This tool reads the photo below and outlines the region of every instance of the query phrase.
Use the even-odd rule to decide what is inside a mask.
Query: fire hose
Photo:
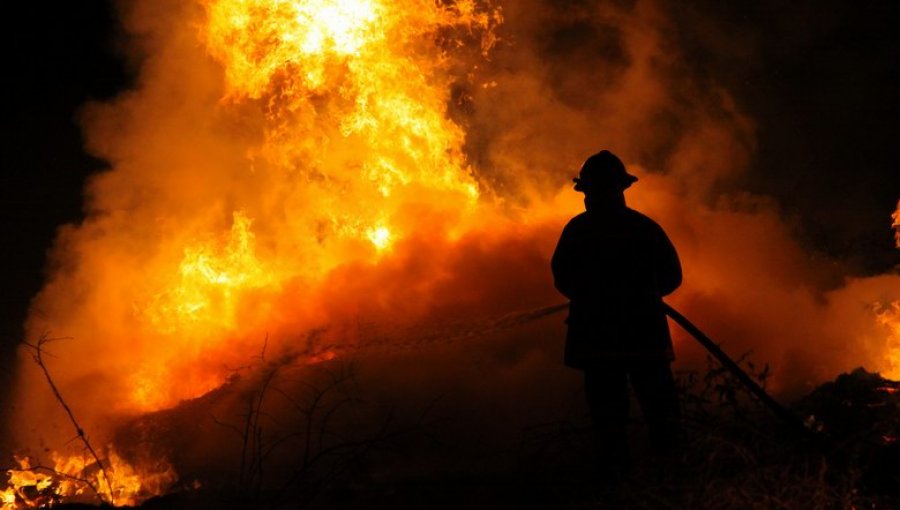
[[[687,318],[663,301],[663,312],[695,339],[705,349],[753,395],[793,432],[819,445],[823,445],[826,438],[805,425],[803,421],[771,396],[712,340]],[[438,338],[445,341],[483,335],[492,332],[528,323],[560,312],[569,308],[568,303],[513,313],[496,319],[468,325],[452,324],[450,328],[438,329],[422,336],[421,331],[407,342],[413,344]],[[356,343],[347,345],[331,344],[326,350],[333,351],[343,348],[350,350],[360,348]],[[388,343],[395,347],[398,343],[395,338]],[[368,347],[377,347],[374,343]]]
[[[805,425],[801,419],[777,401],[733,360],[712,340],[687,318],[668,304],[663,302],[663,312],[688,333],[705,349],[727,370],[754,396],[777,417],[782,421],[794,432],[803,437],[819,443],[825,439]],[[539,317],[552,314],[567,309],[569,305],[558,305],[533,312],[529,315]]]
[[[812,430],[807,427],[801,419],[782,405],[770,395],[714,342],[696,326],[683,315],[663,301],[663,311],[705,348],[716,360],[742,383],[746,389],[756,397],[792,430],[802,436],[818,442],[823,439]]]

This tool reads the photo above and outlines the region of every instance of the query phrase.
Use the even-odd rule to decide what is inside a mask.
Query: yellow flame
[[[311,290],[336,267],[361,261],[379,261],[396,244],[423,231],[431,235],[435,228],[426,218],[441,218],[448,239],[477,222],[481,191],[463,152],[465,132],[447,116],[452,82],[448,52],[480,33],[482,52],[487,52],[496,40],[491,30],[503,20],[498,9],[468,0],[437,2],[426,0],[197,0],[205,9],[198,36],[210,58],[221,64],[223,93],[218,109],[240,111],[258,109],[263,119],[257,143],[252,144],[237,189],[229,189],[230,228],[221,221],[221,208],[205,216],[165,218],[171,227],[157,245],[148,247],[153,256],[118,293],[133,293],[132,310],[137,322],[121,329],[148,336],[129,366],[130,398],[121,407],[144,411],[167,407],[182,399],[196,397],[221,383],[228,373],[191,367],[189,377],[182,374],[193,359],[240,336],[265,330],[283,287],[298,284]]]
[[[389,246],[391,239],[391,233],[387,228],[382,226],[368,230],[367,232],[367,236],[374,246],[380,250],[382,250]]]
[[[16,494],[15,489],[9,488],[4,490],[0,491],[0,503],[2,503],[2,506],[0,506],[0,510],[14,510],[16,501]]]
[[[195,324],[210,333],[234,327],[238,295],[243,290],[262,287],[270,284],[271,280],[264,267],[255,254],[255,237],[251,230],[251,220],[242,211],[234,212],[232,227],[225,239],[187,246],[178,268],[178,275],[173,285],[156,295],[143,313],[160,332],[184,331]]]
[[[887,333],[886,344],[887,361],[889,368],[881,374],[890,379],[896,380],[900,380],[900,301],[893,301],[891,305],[886,307],[876,303],[874,307],[877,322],[885,328]]]
[[[146,411],[197,396],[221,383],[226,374],[191,370],[191,377],[173,377],[194,355],[228,342],[228,337],[268,327],[271,307],[281,288],[299,281],[309,289],[342,264],[378,259],[397,243],[423,229],[430,233],[434,226],[421,218],[435,215],[448,223],[447,238],[476,216],[481,192],[463,153],[464,132],[446,114],[451,82],[446,51],[455,46],[453,31],[467,37],[482,32],[481,50],[486,52],[495,41],[491,28],[502,21],[499,12],[467,0],[457,2],[358,0],[198,0],[206,9],[199,36],[210,57],[221,64],[224,93],[219,109],[259,108],[264,118],[258,144],[251,146],[244,183],[232,192],[233,208],[230,230],[221,231],[221,222],[199,218],[174,218],[172,231],[154,251],[160,255],[142,268],[134,286],[142,288],[133,304],[134,315],[151,341],[140,343],[140,360],[132,367],[130,408]],[[265,197],[243,190],[251,186],[264,190]]]
[[[487,52],[496,40],[491,31],[502,20],[498,9],[470,0],[196,0],[203,8],[198,33],[204,58],[221,66],[221,99],[215,106],[226,116],[251,112],[244,160],[226,163],[231,179],[214,198],[198,201],[187,208],[155,209],[152,198],[134,201],[127,212],[108,205],[117,214],[97,215],[71,231],[74,243],[88,242],[72,274],[92,283],[87,297],[59,307],[52,318],[54,329],[117,346],[96,355],[127,374],[116,388],[115,411],[147,411],[164,408],[212,389],[231,374],[224,359],[213,354],[239,350],[231,343],[261,333],[275,315],[291,316],[305,305],[292,295],[285,299],[282,288],[302,288],[310,294],[337,268],[361,262],[378,262],[388,258],[397,244],[420,233],[446,232],[447,238],[477,223],[482,191],[464,154],[465,131],[447,115],[453,76],[450,52],[480,38],[480,52]],[[135,503],[176,479],[171,468],[134,466],[110,451],[105,455],[108,479],[80,455],[51,454],[56,472],[89,480],[117,505]],[[8,473],[11,483],[1,494],[4,505],[32,505],[34,498],[84,495],[85,486],[69,478],[24,468]],[[134,244],[124,243],[110,231],[122,232],[117,219],[127,214],[129,221],[152,217],[158,224],[134,224]],[[138,172],[116,185],[119,189],[142,186]],[[184,179],[185,195],[190,195],[198,180]],[[178,167],[178,171],[195,178],[195,168]],[[336,355],[327,351],[318,360]]]
[[[56,501],[81,496],[84,501],[91,501],[95,498],[85,480],[91,483],[103,499],[118,506],[137,505],[150,497],[162,494],[178,479],[174,471],[167,463],[158,460],[142,470],[130,464],[110,450],[101,472],[88,457],[78,455],[66,456],[51,452],[51,459],[54,463],[52,471],[34,466],[27,457],[14,457],[20,468],[6,471],[9,478],[7,487],[0,491],[1,510],[17,510],[21,508],[40,508],[52,506]]]
[[[887,328],[887,353],[890,369],[884,376],[896,380],[900,380],[900,301],[893,301],[889,307],[885,307],[878,303],[875,304],[875,311],[878,323]],[[895,240],[897,248],[900,248],[900,200],[898,200],[897,210],[892,215],[892,226],[895,230]]]
[[[464,132],[446,117],[447,77],[441,75],[445,60],[436,55],[431,39],[440,27],[462,26],[486,28],[499,21],[499,13],[478,12],[470,2],[442,5],[429,1],[382,2],[375,0],[206,0],[208,19],[202,36],[212,56],[223,64],[227,96],[232,101],[265,99],[269,121],[265,143],[258,151],[269,161],[287,171],[298,171],[314,178],[307,188],[324,198],[336,231],[355,231],[356,236],[367,237],[368,232],[353,225],[372,225],[381,217],[389,217],[409,196],[397,196],[398,187],[413,193],[422,188],[439,192],[451,200],[446,207],[466,206],[478,198],[478,187],[461,153]]]

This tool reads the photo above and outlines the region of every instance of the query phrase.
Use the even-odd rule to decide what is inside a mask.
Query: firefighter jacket
[[[552,258],[551,264],[556,288],[570,300],[565,356],[565,363],[570,367],[584,369],[594,361],[638,359],[652,357],[673,357],[672,344],[667,321],[662,308],[662,297],[672,292],[681,284],[682,276],[681,266],[674,246],[660,226],[645,215],[626,207],[617,210],[598,212],[588,211],[573,218],[564,229]]]

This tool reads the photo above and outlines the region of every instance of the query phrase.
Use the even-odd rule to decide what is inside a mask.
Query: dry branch
[[[34,344],[23,340],[24,344],[33,350],[32,358],[41,369],[56,399],[66,413],[76,432],[77,436],[96,463],[108,491],[108,499],[90,480],[70,477],[86,484],[101,502],[114,504],[114,496],[109,476],[103,463],[88,439],[72,410],[61,394],[52,377],[43,359],[44,345],[54,341],[67,339],[69,337],[51,338],[43,334]]]

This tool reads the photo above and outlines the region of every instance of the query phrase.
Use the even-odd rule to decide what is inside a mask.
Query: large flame
[[[447,116],[451,84],[456,77],[451,52],[473,45],[484,56],[494,43],[493,29],[501,20],[500,10],[471,0],[436,2],[429,0],[199,0],[198,19],[182,26],[195,27],[196,44],[221,79],[206,90],[218,90],[210,105],[226,127],[230,121],[240,126],[230,136],[242,138],[222,168],[215,168],[217,150],[198,145],[171,158],[155,172],[134,172],[135,161],[124,155],[120,174],[96,179],[97,210],[80,229],[62,233],[61,245],[80,246],[78,267],[60,272],[35,304],[43,311],[32,316],[31,332],[67,330],[75,343],[94,344],[94,363],[125,375],[114,384],[102,387],[103,401],[77,407],[89,421],[101,414],[154,411],[202,394],[221,384],[258,346],[267,329],[295,320],[294,334],[328,319],[317,302],[318,289],[333,269],[354,264],[376,265],[406,239],[424,235],[437,243],[453,242],[491,208],[463,153],[464,131]],[[5,504],[27,500],[23,486],[38,494],[71,495],[74,490],[68,480],[22,468],[11,472],[11,486],[3,495]],[[147,481],[132,488],[130,465],[110,453],[110,481],[94,479],[95,487],[114,487],[105,500],[132,504],[146,489]],[[63,304],[49,295],[73,285],[74,280],[91,281],[91,291]],[[63,366],[49,367],[64,388],[80,377]],[[158,192],[166,179],[177,175],[184,193]],[[64,461],[55,471],[82,479],[88,475]],[[64,341],[54,348],[63,359],[72,354]],[[216,174],[217,182],[198,182],[197,177]],[[165,117],[171,112],[146,111],[141,114]],[[182,122],[181,113],[171,113],[171,123]],[[173,143],[163,143],[162,150],[171,155]],[[38,413],[52,413],[53,401]],[[195,96],[186,103],[207,105]],[[148,141],[157,135],[130,135]],[[187,130],[186,139],[203,140]]]
[[[222,109],[243,108],[247,103],[264,113],[260,140],[247,155],[245,179],[269,181],[247,208],[234,210],[230,231],[221,239],[185,247],[175,281],[164,279],[143,313],[159,331],[218,335],[236,328],[236,313],[245,291],[272,290],[298,278],[314,281],[341,264],[360,259],[373,261],[393,243],[424,227],[410,212],[451,214],[453,225],[475,212],[479,188],[462,156],[463,131],[446,117],[447,87],[446,61],[432,42],[440,29],[488,30],[500,19],[497,12],[476,11],[473,3],[464,1],[444,7],[433,2],[321,1],[223,0],[203,2],[207,12],[200,36],[211,56],[222,64],[226,81]],[[262,227],[264,253],[260,252],[252,224],[260,216],[266,223]],[[370,241],[369,249],[358,241]]]
[[[313,313],[315,307],[306,301],[334,267],[355,263],[375,264],[402,240],[438,230],[437,242],[451,241],[484,215],[490,201],[480,200],[479,185],[463,155],[464,131],[447,117],[451,79],[449,51],[462,44],[462,38],[477,38],[480,52],[488,52],[494,40],[491,29],[502,20],[498,11],[464,0],[458,2],[350,0],[204,0],[199,39],[209,57],[222,66],[222,93],[215,107],[222,116],[237,115],[254,130],[231,175],[234,182],[217,196],[202,197],[176,213],[153,210],[158,228],[139,225],[141,241],[117,259],[99,245],[85,254],[105,277],[103,295],[119,294],[118,317],[98,301],[95,309],[74,312],[80,319],[105,316],[89,329],[92,334],[119,336],[123,331],[110,331],[110,324],[127,325],[140,340],[141,355],[131,360],[129,391],[115,400],[119,410],[154,410],[203,393],[222,383],[229,371],[199,360],[252,335],[256,343],[281,314]],[[140,217],[159,205],[139,203],[131,213]],[[285,287],[305,289],[300,301],[284,293]],[[100,239],[114,244],[121,251],[120,240]],[[61,320],[52,327],[73,328]]]

